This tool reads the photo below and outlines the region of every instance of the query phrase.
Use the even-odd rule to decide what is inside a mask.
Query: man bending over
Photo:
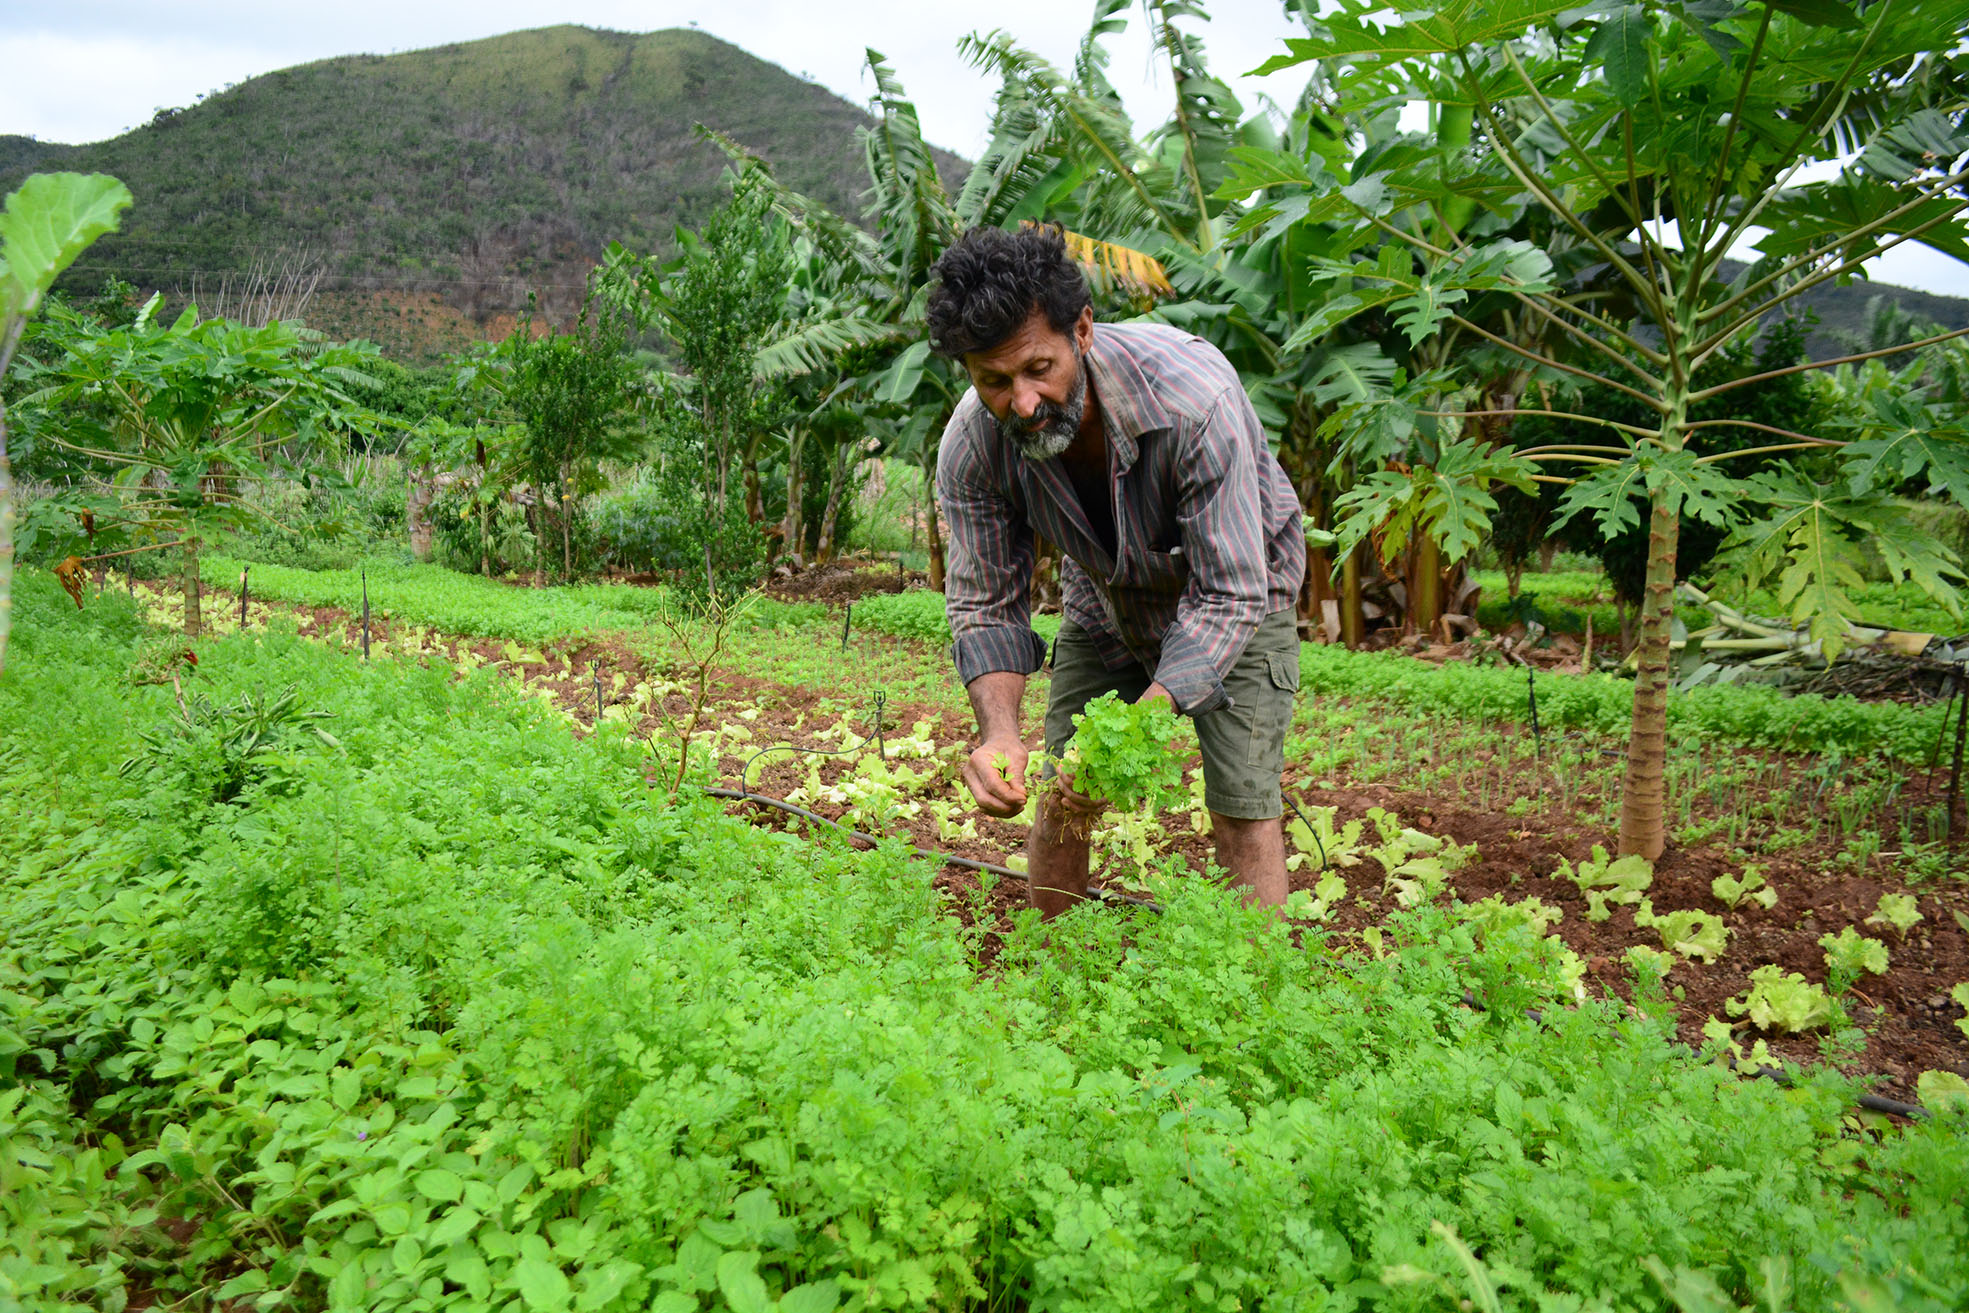
[[[963,364],[972,384],[943,433],[936,485],[951,544],[946,589],[955,661],[977,716],[980,740],[962,774],[983,812],[1005,818],[1022,810],[1027,759],[1018,713],[1027,677],[1046,661],[1045,643],[1030,629],[1029,592],[1035,534],[1060,547],[1064,619],[1054,646],[1044,744],[1057,756],[1073,734],[1071,719],[1089,700],[1113,689],[1128,700],[1164,699],[1196,725],[1218,864],[1259,904],[1282,905],[1287,892],[1281,812],[1283,741],[1299,679],[1295,603],[1306,563],[1301,508],[1230,363],[1211,344],[1165,324],[1096,325],[1086,285],[1057,228],[967,231],[938,262],[927,309],[932,349]],[[1069,787],[1042,795],[1026,850],[1032,903],[1050,918],[1086,896],[1089,820],[1099,807]]]

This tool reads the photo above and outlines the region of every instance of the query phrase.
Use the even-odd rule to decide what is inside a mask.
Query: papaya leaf
[[[1552,532],[1556,532],[1578,514],[1592,510],[1597,527],[1605,538],[1612,539],[1625,530],[1638,527],[1640,519],[1636,504],[1645,499],[1646,470],[1638,458],[1629,458],[1616,465],[1599,467],[1570,486],[1560,500]]]
[[[1643,9],[1637,5],[1622,5],[1600,23],[1587,43],[1584,54],[1588,65],[1597,64],[1605,74],[1608,86],[1621,105],[1630,110],[1638,105],[1646,93],[1649,73],[1651,28]]]
[[[1665,452],[1647,448],[1642,458],[1646,471],[1646,483],[1651,496],[1665,499],[1671,512],[1696,518],[1713,526],[1728,527],[1737,518],[1734,501],[1738,493],[1737,481],[1716,471],[1714,467],[1700,464],[1696,454],[1687,450]]]

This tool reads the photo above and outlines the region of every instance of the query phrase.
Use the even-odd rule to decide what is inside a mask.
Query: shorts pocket
[[[1276,689],[1293,694],[1300,688],[1300,666],[1297,652],[1288,653],[1280,652],[1268,654],[1267,660],[1271,681]]]
[[[1264,655],[1265,678],[1257,684],[1257,694],[1253,700],[1250,742],[1246,766],[1273,776],[1282,768],[1284,738],[1291,721],[1294,698],[1300,681],[1297,653],[1272,652]]]

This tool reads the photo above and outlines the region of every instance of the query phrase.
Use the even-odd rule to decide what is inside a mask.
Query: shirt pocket
[[[1179,552],[1164,552],[1144,549],[1139,555],[1125,560],[1120,582],[1142,588],[1178,590],[1188,581],[1190,567],[1187,556]]]

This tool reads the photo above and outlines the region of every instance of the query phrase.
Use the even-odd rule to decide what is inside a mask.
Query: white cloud
[[[919,0],[730,0],[714,5],[678,0],[579,0],[550,9],[517,0],[423,3],[346,0],[331,4],[285,5],[259,0],[149,1],[17,8],[0,19],[0,66],[10,71],[0,88],[0,130],[71,143],[103,139],[149,119],[159,106],[187,106],[201,93],[282,67],[349,53],[389,53],[565,22],[634,32],[692,25],[862,104],[874,90],[864,68],[864,49],[871,46],[886,56],[917,105],[928,140],[972,158],[983,149],[995,85],[956,54],[957,40],[973,31],[1001,28],[1061,68],[1071,63],[1090,7],[1051,0],[996,0],[988,6]],[[1213,23],[1199,29],[1212,68],[1229,76],[1251,111],[1260,91],[1289,103],[1304,80],[1292,70],[1261,80],[1237,77],[1283,49],[1282,39],[1298,30],[1275,0],[1213,0]],[[1109,42],[1111,75],[1139,129],[1160,124],[1167,115],[1170,85],[1163,63],[1152,56],[1141,12],[1130,7],[1126,32]],[[1877,261],[1870,271],[1876,280],[1969,296],[1969,267],[1911,244]]]
[[[702,29],[862,104],[873,89],[864,71],[864,50],[871,46],[885,54],[917,103],[930,141],[970,156],[982,148],[995,85],[958,58],[956,44],[966,33],[1003,27],[1036,52],[1062,65],[1069,63],[1083,30],[1085,8],[1044,0],[998,0],[992,5],[927,4],[920,0],[859,0],[822,6],[795,0],[729,0],[721,4],[588,0],[548,10],[513,0],[409,5],[357,0],[329,5],[289,6],[224,1],[194,4],[101,4],[48,9],[0,20],[0,61],[21,73],[0,90],[0,130],[66,141],[98,140],[147,119],[158,105],[186,105],[199,93],[283,66],[350,53],[388,53],[564,22],[636,32],[698,24]],[[1212,6],[1214,21],[1200,32],[1215,70],[1241,74],[1282,49],[1281,38],[1295,30],[1275,0],[1221,0]],[[1168,79],[1150,59],[1141,15],[1131,10],[1128,31],[1112,43],[1111,73],[1141,125],[1166,117]],[[1299,81],[1289,74],[1272,79],[1288,97]]]

